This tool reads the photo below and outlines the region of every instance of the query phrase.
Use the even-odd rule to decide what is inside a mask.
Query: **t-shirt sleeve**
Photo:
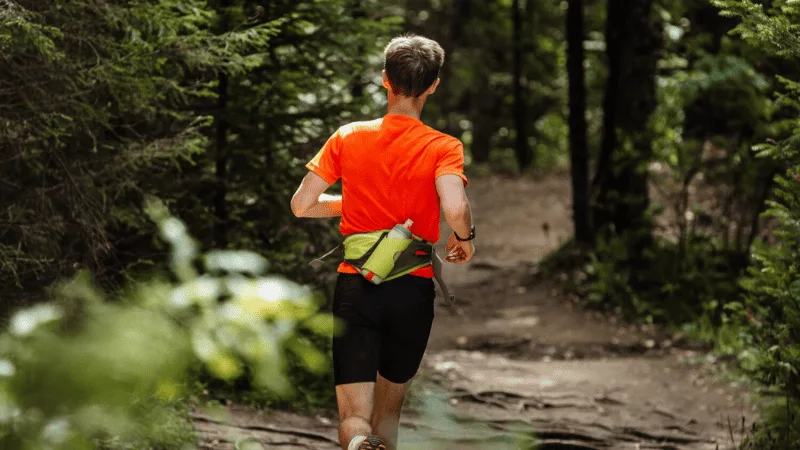
[[[341,176],[340,153],[341,155],[342,139],[338,129],[328,140],[311,161],[306,164],[306,168],[312,172],[318,175],[330,184],[334,184]]]
[[[439,147],[439,152],[435,174],[435,178],[449,174],[456,175],[462,178],[466,187],[468,184],[468,180],[464,173],[464,151],[462,143],[456,139],[452,139]]]

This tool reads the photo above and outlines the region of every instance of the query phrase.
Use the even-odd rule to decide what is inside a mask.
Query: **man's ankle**
[[[360,442],[366,439],[372,431],[369,422],[362,417],[356,416],[351,416],[341,422],[339,426],[339,432],[340,442],[348,450],[357,449]],[[354,447],[353,442],[357,442]]]
[[[347,450],[358,450],[359,445],[365,440],[366,440],[367,436],[359,435],[353,438],[350,442]]]

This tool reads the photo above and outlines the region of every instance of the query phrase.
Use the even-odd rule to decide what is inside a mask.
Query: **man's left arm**
[[[325,179],[313,172],[309,172],[302,181],[298,189],[295,193],[291,201],[291,208],[296,217],[305,218],[316,218],[337,217],[342,215],[342,199],[340,195],[332,195],[324,193],[330,185]]]

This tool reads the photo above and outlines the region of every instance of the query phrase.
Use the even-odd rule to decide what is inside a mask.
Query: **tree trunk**
[[[631,249],[632,254],[638,254],[649,241],[650,237],[646,211],[649,205],[647,165],[652,155],[652,133],[649,126],[649,120],[657,105],[655,79],[657,62],[661,45],[661,25],[657,15],[653,11],[653,0],[609,0],[607,32],[609,64],[609,76],[604,103],[605,114],[603,143],[594,186],[593,225],[597,231],[609,226],[618,236],[630,231],[642,231]]]
[[[523,50],[522,25],[522,13],[520,4],[520,0],[513,0],[512,9],[513,33],[513,65],[512,69],[513,83],[513,96],[514,100],[513,107],[514,120],[516,133],[515,148],[515,152],[520,171],[523,171],[532,165],[533,161],[533,156],[527,141],[527,108],[523,86],[523,66],[522,62]]]
[[[228,156],[227,139],[229,128],[229,124],[226,117],[229,94],[229,76],[222,72],[219,76],[217,95],[218,95],[217,108],[218,112],[215,117],[216,132],[215,137],[215,179],[216,191],[213,198],[213,206],[216,219],[213,229],[214,245],[220,248],[226,247],[228,243],[227,238],[229,215],[227,200],[227,190],[228,177],[227,173],[228,163]],[[220,17],[219,33],[224,33],[228,31],[228,0],[220,0],[218,10]]]
[[[365,86],[363,76],[362,74],[356,74],[353,78],[350,89],[352,98],[355,100],[360,100],[364,95],[364,88]],[[356,21],[364,19],[368,16],[367,15],[360,0],[355,0],[351,6],[351,17]],[[357,55],[361,57],[366,54],[366,50],[360,42],[356,49]]]
[[[574,225],[576,242],[580,245],[588,248],[592,243],[592,237],[589,219],[587,126],[585,114],[586,106],[586,91],[584,67],[584,19],[583,0],[569,0],[567,15],[567,41],[568,45],[567,60],[567,69],[569,81],[569,134]]]
[[[601,141],[601,147],[595,175],[593,182],[592,191],[597,193],[597,188],[603,181],[607,173],[611,171],[610,160],[616,145],[616,115],[620,81],[621,59],[621,36],[627,21],[627,10],[624,4],[625,0],[608,0],[605,35],[607,63],[607,77],[603,105],[603,133]]]
[[[469,95],[469,106],[470,120],[472,124],[472,141],[470,147],[473,163],[486,163],[490,160],[491,144],[492,138],[495,130],[497,110],[496,100],[490,86],[490,79],[491,71],[484,67],[476,67],[477,74],[474,86]]]
[[[493,133],[493,127],[491,122],[485,118],[473,123],[471,150],[472,158],[473,162],[478,163],[485,163],[489,161],[491,146],[491,141]]]
[[[442,81],[435,96],[440,107],[441,116],[439,120],[444,124],[440,128],[441,131],[452,136],[460,137],[461,129],[454,123],[452,117],[456,111],[455,103],[457,100],[453,92],[453,64],[445,62],[440,71],[440,78]],[[441,20],[443,24],[449,24],[449,27],[443,26],[441,31],[442,35],[437,41],[444,47],[447,54],[451,55],[457,52],[459,48],[463,45],[461,40],[462,30],[462,22],[460,19],[460,12],[456,3],[452,3],[443,8]]]

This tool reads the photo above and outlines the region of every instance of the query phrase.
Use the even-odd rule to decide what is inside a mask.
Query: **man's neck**
[[[420,119],[422,110],[426,99],[420,98],[398,97],[390,94],[389,99],[388,114],[402,115],[414,118],[418,120]]]

